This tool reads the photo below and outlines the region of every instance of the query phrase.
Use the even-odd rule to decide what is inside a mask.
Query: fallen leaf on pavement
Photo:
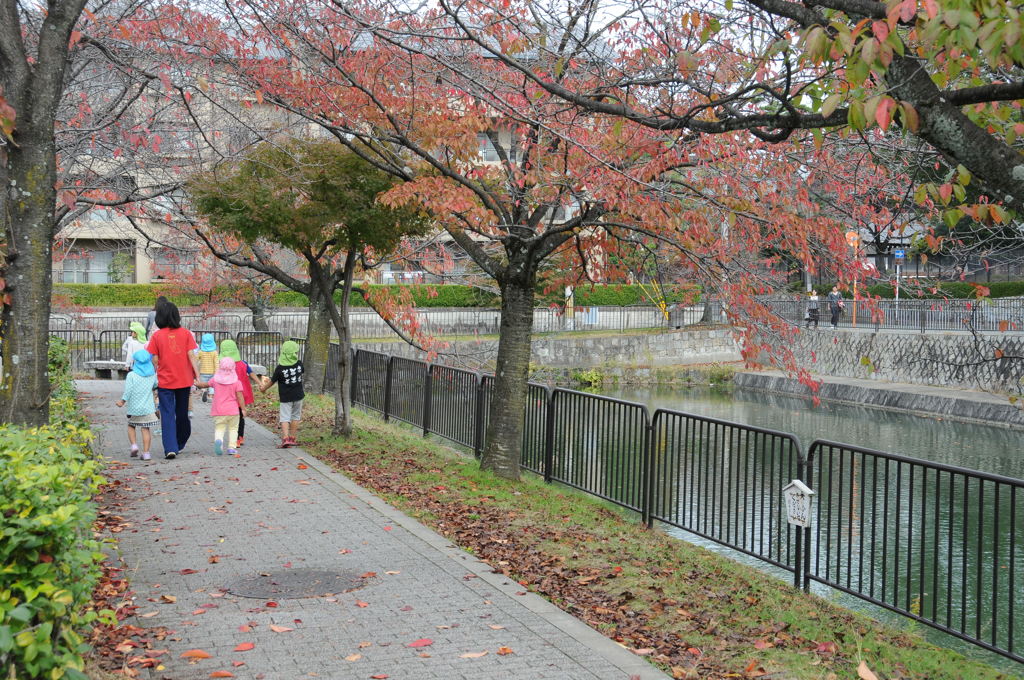
[[[204,659],[213,658],[210,654],[202,650],[198,649],[193,649],[182,653],[181,656],[183,658],[198,659]]]
[[[274,632],[280,633],[292,631],[294,630],[294,628],[283,626],[275,625],[273,624],[268,627]]]
[[[502,646],[497,651],[497,655],[508,655],[514,653],[512,649],[508,647]]]
[[[354,653],[344,658],[346,661],[350,661],[350,662],[358,660],[362,658],[362,654]]]
[[[210,674],[209,678],[231,678],[235,677],[233,673],[223,670],[215,671]]]
[[[421,647],[425,647],[433,644],[433,639],[424,638],[422,639],[418,639],[407,646],[416,648]]]
[[[460,655],[460,658],[480,658],[488,654],[488,651],[485,650],[480,652],[471,652]]]
[[[237,645],[234,649],[235,653],[236,652],[248,651],[254,649],[255,645],[251,642],[245,642]]]

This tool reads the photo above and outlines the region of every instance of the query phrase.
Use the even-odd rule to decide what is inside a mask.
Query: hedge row
[[[92,435],[76,409],[66,346],[58,340],[51,345],[51,375],[56,382],[51,425],[33,429],[0,426],[0,664],[5,676],[21,678],[84,678],[82,653],[86,647],[79,631],[101,614],[86,610],[99,575],[100,546],[91,533],[96,511],[91,501],[102,480],[90,447]]]
[[[907,286],[901,286],[901,297],[912,298],[937,299],[943,298],[966,299],[976,297],[976,285],[965,282],[943,282],[939,284],[936,292],[930,292],[936,286],[931,283],[921,283],[915,282]],[[1009,282],[995,282],[981,285],[989,289],[988,297],[993,298],[1024,296],[1024,281],[1013,281]],[[892,285],[888,283],[871,285],[867,287],[867,294],[885,299],[894,299],[895,291]],[[813,287],[822,295],[826,295],[831,289],[831,285],[823,284]]]
[[[150,308],[158,295],[164,292],[160,284],[60,284],[54,286],[54,296],[68,303],[89,307],[133,307]],[[449,284],[445,285],[406,285],[370,286],[373,290],[388,289],[393,293],[410,292],[417,307],[496,307],[501,304],[498,296],[475,287]],[[575,303],[582,306],[623,306],[649,303],[648,295],[640,285],[611,285],[587,286],[576,288]],[[281,291],[274,296],[274,304],[281,307],[303,307],[309,305],[306,296],[292,291]],[[562,291],[545,293],[538,291],[538,304],[563,303]],[[201,303],[199,296],[181,295],[173,298],[181,307]],[[366,306],[361,297],[357,295],[352,298],[352,306]],[[681,299],[682,293],[670,296],[670,302]]]

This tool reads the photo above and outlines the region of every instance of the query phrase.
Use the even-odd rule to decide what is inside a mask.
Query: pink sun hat
[[[237,380],[237,375],[235,369],[235,360],[230,357],[222,357],[219,362],[219,366],[211,381],[223,384],[231,384]]]

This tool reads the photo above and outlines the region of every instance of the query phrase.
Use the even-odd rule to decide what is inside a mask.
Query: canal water
[[[1024,608],[1024,493],[951,473],[917,470],[907,478],[911,466],[845,451],[819,467],[818,492],[828,499],[829,514],[817,518],[818,543],[837,546],[830,555],[814,554],[812,571],[849,587],[987,641],[1021,653],[1013,622]],[[1024,431],[849,405],[822,403],[815,407],[809,399],[735,388],[679,387],[658,386],[641,388],[618,387],[601,389],[601,395],[648,405],[651,412],[660,408],[795,434],[806,452],[816,438],[1024,480]],[[710,442],[712,432],[698,429],[688,448],[725,450],[724,457],[694,459],[694,468],[717,464],[717,473],[749,489],[772,466],[748,461],[731,440]],[[1017,674],[1024,674],[1023,666],[920,624],[916,629],[937,642]],[[905,627],[908,619],[812,581],[812,590],[848,607]],[[723,493],[707,483],[692,472],[677,485],[697,488],[675,502],[682,512],[698,513],[707,496]],[[766,563],[672,526],[667,532],[765,570]],[[753,552],[763,554],[774,543],[786,554],[785,532],[776,532]],[[754,498],[740,491],[734,508],[742,510],[745,524],[748,503]],[[792,575],[775,569],[778,576],[791,581]]]

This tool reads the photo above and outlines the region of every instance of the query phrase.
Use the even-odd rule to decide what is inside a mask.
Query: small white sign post
[[[811,498],[816,493],[799,480],[793,480],[782,489],[789,523],[804,528],[811,526],[810,512]]]
[[[782,489],[783,496],[787,514],[788,523],[797,527],[795,534],[795,554],[794,587],[807,589],[807,578],[804,568],[804,534],[807,533],[809,542],[809,528],[811,524],[811,497],[816,493],[798,479],[794,479]]]

